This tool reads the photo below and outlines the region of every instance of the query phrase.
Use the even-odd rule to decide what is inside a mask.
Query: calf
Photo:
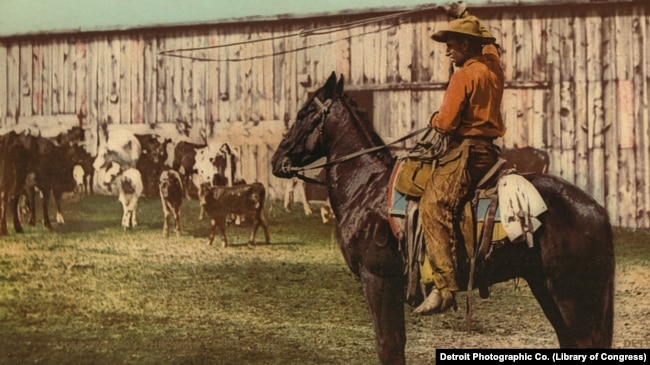
[[[183,186],[179,173],[173,170],[165,170],[160,174],[158,185],[164,216],[163,237],[169,237],[169,227],[172,214],[175,224],[176,237],[180,236],[180,218],[183,195]]]
[[[132,167],[125,170],[121,170],[120,165],[115,163],[110,163],[106,171],[105,178],[103,182],[109,192],[112,192],[115,188],[118,192],[118,199],[123,208],[122,222],[122,226],[124,230],[137,226],[137,216],[136,212],[138,199],[142,195],[143,191],[142,177],[139,171]]]
[[[197,193],[191,189],[194,185],[193,180],[197,172],[195,167],[197,151],[202,149],[207,148],[207,144],[197,144],[185,141],[181,141],[174,147],[174,155],[172,168],[181,174],[186,197],[189,199]]]
[[[154,134],[134,134],[141,146],[141,153],[136,163],[136,168],[141,172],[143,180],[144,195],[150,197],[158,196],[158,185],[155,177],[159,176],[165,168],[165,162],[167,159],[167,145],[171,143],[171,139],[161,137]]]
[[[212,244],[216,233],[216,228],[219,227],[223,240],[222,247],[227,247],[227,240],[225,232],[226,217],[230,214],[242,215],[251,217],[253,221],[253,227],[248,244],[254,244],[257,230],[260,224],[264,230],[266,243],[270,244],[270,235],[268,229],[268,224],[264,212],[264,205],[266,194],[264,186],[260,183],[255,183],[248,185],[239,185],[231,187],[216,186],[212,187],[205,183],[199,187],[199,200],[202,207],[206,213],[211,219],[211,231],[208,244]]]
[[[0,235],[7,233],[6,226],[6,220],[9,201],[14,214],[14,227],[16,232],[23,232],[22,223],[19,218],[18,209],[18,202],[20,194],[25,194],[29,208],[30,224],[35,225],[35,194],[37,187],[42,195],[43,224],[49,230],[53,229],[50,221],[48,208],[49,198],[52,193],[57,207],[57,222],[63,223],[60,203],[62,192],[74,190],[73,167],[80,158],[80,152],[85,152],[80,146],[64,143],[57,145],[52,140],[28,134],[19,134],[11,132],[0,137]]]

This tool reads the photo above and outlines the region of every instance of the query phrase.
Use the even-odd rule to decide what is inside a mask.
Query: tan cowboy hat
[[[489,44],[494,43],[496,39],[484,28],[482,27],[478,18],[474,16],[466,16],[466,17],[450,21],[448,30],[440,30],[433,34],[431,38],[438,42],[445,42],[450,38],[455,36],[468,37],[480,40],[485,44]]]

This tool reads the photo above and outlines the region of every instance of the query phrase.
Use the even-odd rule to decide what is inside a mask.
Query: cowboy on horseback
[[[451,77],[439,111],[431,116],[430,125],[437,131],[449,137],[449,148],[438,160],[431,178],[426,184],[420,203],[420,211],[429,260],[433,268],[433,279],[435,287],[421,305],[413,313],[424,315],[442,312],[456,307],[455,292],[459,290],[456,276],[455,249],[459,233],[457,226],[463,208],[472,198],[478,182],[497,162],[500,150],[492,141],[504,135],[505,129],[500,110],[504,86],[504,76],[495,39],[476,17],[469,14],[463,3],[457,3],[448,9],[448,14],[456,19],[450,21],[448,30],[442,30],[432,34],[432,40],[447,44],[447,54],[457,68]]]

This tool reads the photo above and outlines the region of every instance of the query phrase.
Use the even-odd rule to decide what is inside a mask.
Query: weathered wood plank
[[[98,61],[97,82],[97,96],[98,124],[116,122],[109,119],[109,114],[108,110],[109,106],[109,100],[112,88],[110,76],[111,64],[111,55],[109,49],[111,44],[108,37],[102,37],[98,43],[97,52]]]
[[[634,173],[636,169],[635,148],[635,126],[634,117],[635,113],[634,104],[634,84],[632,80],[622,80],[618,82],[617,95],[617,122],[620,127],[619,140],[619,156],[618,165],[619,183],[617,188],[618,192],[618,198],[621,203],[618,216],[618,225],[629,227],[637,227],[636,220],[637,213],[636,212],[636,181]]]
[[[20,46],[18,42],[10,43],[7,53],[7,83],[8,87],[7,98],[7,117],[10,117],[14,120],[20,116],[20,91],[21,87],[20,72]]]
[[[364,27],[353,27],[350,31],[350,46],[349,50],[350,64],[350,84],[355,85],[364,85],[364,74],[366,67],[364,63],[365,59],[365,48],[364,44],[366,40],[366,36],[363,34],[365,30]]]
[[[43,111],[43,75],[42,77],[43,68],[41,51],[43,46],[42,43],[34,42],[32,49],[32,110],[34,115],[42,115]],[[0,117],[4,114],[0,114]],[[1,80],[0,85],[2,85]]]
[[[562,153],[560,162],[561,166],[561,177],[575,184],[575,158],[576,148],[575,111],[576,106],[574,97],[575,95],[575,83],[568,81],[563,81],[560,88],[561,100],[560,104],[561,110],[560,114],[561,134],[561,149]]]
[[[171,112],[172,90],[171,77],[173,69],[173,63],[174,61],[172,57],[164,56],[160,55],[160,52],[172,49],[173,44],[171,42],[170,37],[163,37],[159,36],[156,38],[157,68],[157,73],[156,88],[157,92],[156,101],[156,117],[157,121],[170,122],[177,122],[176,118]]]
[[[146,76],[144,65],[144,51],[145,47],[143,37],[140,35],[136,35],[132,38],[130,47],[131,73],[130,75],[131,107],[130,113],[131,117],[131,122],[135,124],[141,124],[145,123],[144,106],[145,95],[144,92],[145,74]]]
[[[233,62],[219,61],[219,97],[218,102],[219,118],[219,122],[227,122],[229,119],[229,113],[230,113],[228,101],[230,97],[230,84],[231,80],[229,79],[230,71],[229,69]],[[218,54],[220,60],[224,60],[228,58],[230,54],[230,48],[232,47],[227,46],[229,39],[228,30],[224,29],[219,33],[219,42],[222,48],[219,48]]]
[[[64,112],[64,95],[63,93],[64,79],[62,67],[63,53],[62,49],[63,45],[61,40],[56,40],[52,43],[51,64],[51,87],[52,91],[51,108],[51,114],[59,114]]]
[[[126,34],[119,37],[120,48],[119,61],[119,86],[118,91],[119,99],[118,103],[119,109],[120,124],[132,124],[134,123],[131,112],[133,107],[132,82],[132,73],[131,71],[134,66],[135,60],[133,57],[132,50],[134,43],[134,41],[130,35]]]
[[[533,11],[530,21],[531,52],[532,61],[531,66],[531,78],[535,81],[546,81],[548,78],[548,72],[547,68],[548,64],[548,54],[547,47],[549,43],[548,34],[548,20],[543,13]]]
[[[77,39],[74,45],[75,53],[74,51],[75,57],[74,67],[75,81],[75,105],[74,114],[78,115],[83,126],[86,124],[88,112],[87,97],[88,92],[87,89],[88,67],[87,56],[87,45],[85,41],[81,39]]]
[[[342,30],[336,33],[336,56],[335,60],[336,66],[336,71],[338,75],[343,75],[345,79],[347,85],[351,79],[351,73],[350,66],[351,68],[350,51],[350,30]]]
[[[363,26],[364,31],[363,42],[363,61],[364,71],[363,84],[374,84],[378,82],[379,78],[377,72],[377,64],[380,63],[379,58],[378,51],[380,47],[377,38],[380,36],[377,34],[378,26],[372,23]]]
[[[110,36],[107,38],[108,44],[107,54],[108,58],[107,81],[108,97],[107,106],[106,104],[107,119],[109,123],[120,124],[129,124],[128,120],[122,121],[120,109],[121,99],[126,96],[121,95],[121,91],[122,72],[120,67],[121,65],[121,44],[119,36]]]
[[[98,75],[99,69],[98,52],[98,44],[101,42],[97,39],[87,41],[86,51],[87,55],[88,75],[86,79],[87,101],[87,112],[84,126],[87,132],[86,147],[89,152],[94,155],[97,153],[98,139],[98,135],[99,113],[98,109],[99,97],[98,93],[99,87],[99,79]]]
[[[644,40],[646,32],[642,9],[634,8],[632,16],[632,46],[630,58],[632,58],[634,91],[635,151],[636,168],[634,172],[636,191],[636,222],[638,227],[646,227],[650,226],[650,180],[646,180],[650,175],[648,172],[650,153],[648,133],[648,123],[646,111],[648,108],[648,91],[646,86],[647,78],[645,57],[647,44]]]
[[[212,60],[206,64],[206,101],[206,123],[213,123],[219,121],[219,84],[220,78],[219,76],[221,71],[218,60],[219,56],[219,34],[218,30],[211,30],[206,36],[208,49],[206,53],[208,58]]]
[[[194,64],[199,61],[184,58],[179,60],[180,62],[180,82],[179,84],[180,90],[178,106],[178,114],[182,117],[180,118],[190,121],[192,125],[201,128],[201,122],[193,118],[195,114],[194,105],[194,98],[193,81],[195,77],[193,72]],[[184,32],[179,34],[180,48],[185,49],[193,48],[193,44],[194,32]],[[186,55],[191,56],[195,55],[195,51],[186,53]]]
[[[602,34],[607,36],[602,36],[602,67],[603,71],[601,76],[603,84],[603,117],[606,123],[603,129],[603,140],[606,152],[605,155],[605,169],[606,173],[603,178],[606,187],[605,200],[605,204],[612,224],[619,225],[619,205],[623,203],[618,200],[618,190],[619,178],[618,173],[610,173],[618,170],[619,151],[618,150],[618,134],[619,130],[617,120],[618,111],[617,98],[616,65],[616,49],[615,40],[613,36],[616,32],[614,15],[612,14],[602,18]]]
[[[561,146],[561,130],[560,126],[561,114],[561,85],[559,81],[561,76],[560,69],[560,64],[555,61],[561,59],[560,28],[557,13],[553,11],[549,16],[551,17],[547,31],[549,42],[548,48],[549,52],[549,56],[547,61],[550,79],[555,81],[551,85],[547,99],[547,110],[548,118],[547,129],[549,137],[549,154],[550,160],[549,173],[560,176],[561,174],[560,164],[562,151]]]
[[[285,125],[289,125],[291,120],[295,119],[299,108],[301,107],[304,99],[299,99],[299,93],[306,88],[299,84],[299,75],[297,62],[298,54],[294,51],[287,53],[285,74],[286,106],[285,113],[280,120],[285,120]],[[286,46],[288,50],[295,50],[298,45],[298,40],[295,36],[286,39]],[[297,33],[297,29],[292,26],[287,29],[292,33]]]
[[[72,39],[65,39],[63,45],[63,61],[62,63],[64,79],[64,86],[63,90],[64,100],[64,104],[63,109],[64,113],[73,114],[75,113],[76,105],[76,72],[75,74],[76,54],[75,48],[76,40]]]
[[[7,72],[8,56],[8,47],[7,43],[0,41],[0,127],[5,127],[7,119],[7,103],[9,91],[10,86],[8,82]]]
[[[158,55],[158,48],[157,39],[152,35],[148,34],[143,37],[143,72],[142,76],[143,98],[143,122],[148,124],[155,123],[159,123],[172,122],[167,120],[162,119],[158,117],[157,98],[158,94],[157,87],[159,75],[161,71],[158,67],[159,63],[158,57],[163,57]]]
[[[207,94],[206,90],[207,82],[207,72],[209,63],[201,60],[194,60],[191,65],[192,69],[191,99],[190,103],[191,113],[191,117],[193,124],[198,125],[202,128],[206,129],[206,100]],[[202,59],[208,58],[208,54],[205,48],[208,44],[206,34],[202,32],[189,35],[193,47],[199,49],[192,53],[193,56]]]
[[[176,121],[183,121],[187,123],[193,122],[186,117],[182,112],[183,99],[182,97],[183,63],[185,60],[175,57],[169,59],[169,72],[167,75],[168,90],[167,107],[167,118]],[[179,49],[183,48],[182,35],[175,31],[166,41],[166,49]]]

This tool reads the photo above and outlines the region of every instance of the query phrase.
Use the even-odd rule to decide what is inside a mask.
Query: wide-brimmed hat
[[[438,31],[431,36],[432,39],[438,42],[446,42],[449,38],[456,37],[468,37],[476,39],[485,44],[494,43],[496,39],[494,37],[485,35],[482,30],[481,24],[477,17],[473,16],[468,16],[466,17],[452,20],[449,24],[449,29]]]

